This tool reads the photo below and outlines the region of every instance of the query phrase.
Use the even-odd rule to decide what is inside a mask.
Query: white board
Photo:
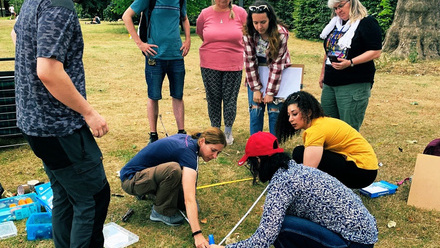
[[[281,76],[281,82],[279,91],[276,97],[286,99],[289,95],[302,89],[303,76],[304,72],[304,65],[300,64],[294,64],[289,67],[284,69]],[[265,96],[269,75],[269,68],[266,66],[259,66],[259,71],[260,81],[264,87],[260,90],[263,94],[263,98]]]

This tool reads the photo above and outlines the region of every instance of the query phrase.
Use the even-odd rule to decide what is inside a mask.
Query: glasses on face
[[[268,6],[266,5],[261,5],[259,6],[249,6],[249,10],[252,12],[263,12],[264,10],[268,10]]]
[[[350,1],[345,1],[347,2],[342,3],[337,6],[333,8],[335,12],[336,11],[341,9]]]

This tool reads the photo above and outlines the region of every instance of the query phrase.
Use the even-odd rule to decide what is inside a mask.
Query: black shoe
[[[137,195],[135,196],[137,200],[146,200],[146,196],[144,195]]]
[[[187,134],[187,133],[184,129],[182,130],[178,130],[178,134]]]
[[[150,135],[149,139],[149,143],[147,144],[150,144],[158,140],[158,136],[157,132],[151,132]]]

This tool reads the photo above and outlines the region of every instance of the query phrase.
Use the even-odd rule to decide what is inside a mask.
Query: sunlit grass
[[[144,58],[135,44],[129,37],[122,22],[104,23],[100,25],[86,25],[82,22],[85,46],[84,59],[88,100],[107,120],[111,131],[106,136],[97,140],[103,153],[106,172],[113,193],[125,195],[122,197],[112,197],[106,222],[113,221],[139,236],[141,241],[130,247],[194,247],[188,224],[174,228],[150,221],[149,216],[152,204],[151,200],[139,201],[123,192],[116,173],[133,156],[147,144],[149,130],[146,113],[147,88],[144,77]],[[440,107],[438,100],[440,93],[439,73],[440,61],[411,63],[383,57],[377,62],[378,68],[369,105],[361,131],[376,151],[379,161],[384,165],[380,168],[377,180],[385,180],[394,183],[413,174],[416,157],[432,139],[439,137]],[[377,219],[380,235],[376,248],[437,247],[440,242],[440,212],[417,209],[406,205],[411,184],[407,182],[398,188],[397,194],[375,199],[362,198],[366,206]],[[263,190],[265,185],[252,186],[251,181],[246,181],[197,190],[197,195],[201,208],[200,218],[208,221],[202,225],[203,234],[214,234],[217,242],[221,240],[244,214]],[[247,178],[251,175],[246,168],[237,166],[237,162],[243,154],[245,143],[249,135],[249,121],[246,89],[242,87],[239,94],[237,118],[233,128],[235,144],[227,147],[216,160],[206,163],[200,161],[199,186]],[[193,32],[191,50],[185,59],[186,75],[184,96],[185,104],[185,125],[189,133],[199,132],[210,126],[205,98],[204,88],[200,73],[198,49],[202,42]],[[12,149],[0,149],[0,181],[5,189],[15,192],[17,186],[33,179],[47,181],[41,162],[26,145]],[[323,53],[322,43],[295,39],[292,33],[289,41],[292,63],[305,64],[304,89],[312,93],[319,99],[321,94],[318,82]],[[159,102],[163,125],[157,123],[160,138],[177,133],[167,81],[163,86],[163,99]],[[52,240],[26,241],[25,220],[16,221],[19,236],[0,241],[0,247],[52,247]],[[237,240],[248,238],[257,228],[262,211],[263,199],[232,236]],[[14,49],[9,35],[14,21],[0,20],[0,57],[14,57]],[[299,136],[282,145],[289,152],[296,145],[302,142]],[[120,219],[130,207],[136,212],[127,223],[123,223]],[[0,62],[0,71],[13,69],[13,63]],[[391,219],[397,223],[396,228],[388,228],[387,224]]]

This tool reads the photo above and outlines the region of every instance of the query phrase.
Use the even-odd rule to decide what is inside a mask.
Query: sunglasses
[[[336,11],[342,9],[349,1],[349,0],[345,2],[340,4],[337,6],[333,8],[335,12]]]
[[[287,97],[286,102],[291,101],[291,102],[295,102],[299,101],[300,97],[300,95],[298,94],[292,94]]]
[[[249,10],[252,12],[262,12],[266,10],[268,10],[268,6],[266,5],[261,5],[259,6],[249,6]]]

